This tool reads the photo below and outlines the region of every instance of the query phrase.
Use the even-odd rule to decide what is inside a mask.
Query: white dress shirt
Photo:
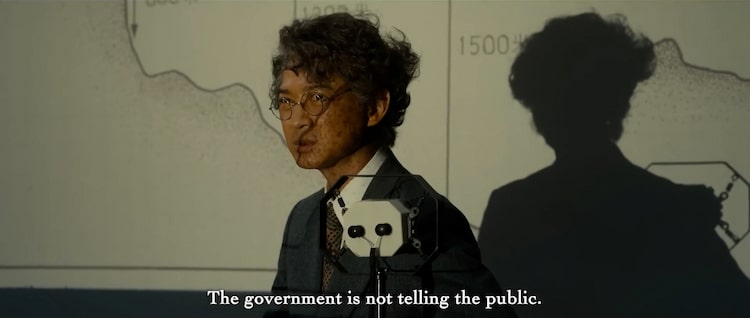
[[[340,191],[340,196],[345,204],[348,205],[362,200],[364,195],[372,180],[372,177],[351,177],[351,179]],[[356,175],[375,175],[386,159],[386,151],[382,148],[380,148],[369,161]],[[342,208],[338,201],[338,197],[334,197],[332,201],[335,213],[339,221],[343,224],[343,219]],[[325,186],[323,190],[327,190]]]

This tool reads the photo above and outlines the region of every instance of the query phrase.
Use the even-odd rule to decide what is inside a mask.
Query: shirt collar
[[[371,177],[352,177],[345,187],[340,192],[340,196],[346,204],[361,201],[373,178]],[[373,156],[369,161],[360,171],[355,174],[359,175],[375,175],[387,158],[387,150],[381,147]],[[334,197],[334,209],[339,220],[342,220],[341,208]]]

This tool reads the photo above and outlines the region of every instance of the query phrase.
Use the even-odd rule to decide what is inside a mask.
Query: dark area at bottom
[[[210,305],[211,298],[207,296],[207,291],[174,291],[128,290],[77,289],[0,288],[0,289],[0,317],[161,317],[261,317],[268,307],[258,305],[249,310],[243,308],[244,295],[267,295],[269,292],[235,291],[225,291],[226,295],[239,295],[239,305]]]

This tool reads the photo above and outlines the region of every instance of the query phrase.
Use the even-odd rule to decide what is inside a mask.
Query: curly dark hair
[[[272,60],[272,72],[274,79],[270,92],[271,100],[275,101],[278,95],[281,73],[285,70],[305,70],[309,82],[325,82],[336,76],[342,76],[357,97],[361,106],[373,105],[377,96],[386,89],[390,95],[389,109],[380,123],[370,129],[366,135],[367,141],[382,146],[393,147],[397,133],[395,129],[403,123],[405,112],[411,101],[407,88],[411,81],[418,76],[419,57],[413,50],[404,33],[398,30],[396,36],[390,35],[381,36],[379,32],[380,23],[378,17],[367,12],[355,15],[347,13],[335,13],[307,19],[296,20],[279,30],[279,44],[277,53]]]
[[[655,56],[653,44],[646,36],[632,32],[623,15],[609,16],[606,20],[596,13],[591,12],[572,16],[557,17],[549,20],[541,31],[532,35],[524,41],[519,54],[512,65],[509,83],[514,97],[531,111],[536,129],[553,148],[564,142],[582,138],[601,137],[617,142],[624,129],[622,123],[630,107],[630,99],[637,84],[651,76],[655,66]]]

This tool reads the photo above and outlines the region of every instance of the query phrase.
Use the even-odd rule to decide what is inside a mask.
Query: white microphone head
[[[411,210],[407,208],[397,199],[388,199],[386,200],[365,200],[347,204],[347,211],[343,216],[343,236],[345,245],[358,257],[369,257],[371,247],[379,248],[379,255],[383,257],[391,257],[407,241],[410,230],[409,214]],[[379,236],[376,232],[376,227],[383,224],[389,224],[392,230],[389,235]],[[356,232],[358,237],[351,237],[347,229],[361,225],[364,229],[364,235],[359,236],[359,231]]]

